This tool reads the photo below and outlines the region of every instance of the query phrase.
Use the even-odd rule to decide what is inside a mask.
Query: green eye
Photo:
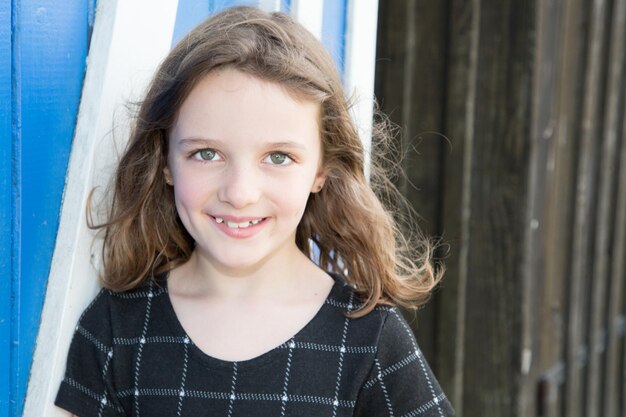
[[[278,152],[276,152],[269,155],[269,162],[271,162],[271,164],[278,165],[286,165],[288,164],[292,161],[290,157],[286,154]]]
[[[199,158],[199,159],[207,161],[215,159],[216,155],[216,154],[215,150],[209,149],[203,149],[205,150],[200,150],[197,154]]]

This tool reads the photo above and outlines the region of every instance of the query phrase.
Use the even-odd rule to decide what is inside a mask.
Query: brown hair
[[[322,191],[310,195],[304,215],[297,229],[296,245],[310,257],[313,243],[319,247],[321,267],[342,273],[355,288],[364,304],[352,316],[363,316],[379,304],[398,305],[413,308],[424,302],[440,276],[431,263],[432,245],[418,234],[409,240],[404,238],[396,221],[393,209],[404,201],[374,158],[370,183],[364,172],[364,149],[349,113],[349,107],[332,59],[320,42],[289,16],[281,13],[268,13],[250,7],[235,7],[215,15],[196,28],[177,44],[160,66],[139,109],[129,142],[116,171],[107,223],[93,226],[104,230],[102,285],[117,292],[140,286],[148,276],[168,271],[188,260],[194,247],[193,240],[180,222],[175,208],[172,188],[166,185],[163,174],[168,151],[168,133],[175,122],[178,110],[196,83],[211,71],[228,66],[264,80],[279,84],[292,94],[319,102],[321,107],[322,156],[326,180]],[[383,155],[390,138],[388,129],[374,129],[373,154]]]

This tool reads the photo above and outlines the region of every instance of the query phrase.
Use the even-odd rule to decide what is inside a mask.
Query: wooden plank
[[[370,155],[372,130],[376,52],[376,41],[378,10],[378,0],[363,0],[347,2],[345,33],[343,80],[345,90],[355,99],[351,110],[351,114],[363,145],[366,155]],[[365,174],[369,177],[369,158],[365,158]]]
[[[421,218],[420,225],[426,236],[436,235],[439,218],[439,174],[440,164],[439,157],[441,141],[433,140],[423,141],[422,131],[441,131],[442,108],[444,89],[445,14],[444,3],[434,3],[424,0],[412,0],[405,2],[385,2],[381,4],[379,16],[379,33],[376,86],[376,95],[383,98],[382,109],[394,123],[400,126],[397,160],[401,158],[405,175],[397,178],[396,183]],[[420,346],[433,369],[437,373],[435,338],[435,310],[436,296],[416,315],[406,315],[417,335]],[[428,61],[428,66],[415,64]]]
[[[613,4],[614,10],[606,15],[605,25],[612,28],[609,41],[603,40],[602,45],[610,45],[608,65],[608,81],[604,109],[604,119],[600,176],[600,187],[596,225],[594,267],[592,278],[592,297],[590,326],[588,339],[590,344],[589,355],[589,366],[587,388],[587,405],[586,416],[591,417],[607,416],[605,408],[609,405],[603,402],[602,383],[606,381],[604,370],[607,332],[610,332],[611,315],[607,321],[607,307],[611,258],[615,219],[614,215],[617,178],[619,171],[619,131],[623,122],[620,103],[623,99],[623,88],[626,45],[624,41],[626,17],[626,1],[620,0]]]
[[[625,111],[620,120],[621,128],[621,150],[618,154],[620,158],[616,195],[617,199],[613,224],[615,232],[612,243],[612,261],[611,278],[608,301],[608,323],[607,346],[605,373],[605,387],[603,400],[604,406],[604,415],[608,417],[618,417],[624,415],[624,410],[620,413],[620,393],[620,385],[626,387],[626,374],[622,374],[620,380],[620,348],[626,345],[623,331],[625,307],[624,292],[626,288],[626,154],[626,111]],[[619,0],[614,14],[614,36],[616,31],[623,31],[625,25],[623,20],[626,15],[626,1]],[[617,89],[621,93],[622,109],[626,110],[624,105],[626,98],[626,89],[624,85],[624,76],[622,73],[622,88]],[[622,41],[622,51],[623,47],[624,34],[621,34],[618,43]],[[620,22],[619,27],[615,25],[616,21]],[[615,42],[611,45],[615,48]]]
[[[13,368],[11,362],[12,342],[12,284],[13,268],[17,267],[19,263],[13,261],[13,239],[12,232],[14,228],[13,187],[12,170],[16,160],[12,158],[13,150],[13,136],[12,109],[14,105],[13,98],[12,70],[13,56],[12,31],[11,23],[12,13],[12,1],[0,2],[0,104],[0,159],[0,215],[0,274],[3,278],[0,283],[0,356],[3,362],[3,370],[0,374],[0,416],[8,416],[14,390],[11,382],[13,373],[8,370]]]
[[[551,310],[545,307],[550,304],[552,293],[552,284],[558,281],[559,277],[549,280],[541,279],[545,274],[546,263],[545,250],[550,245],[549,236],[545,231],[550,212],[554,170],[549,168],[548,161],[550,157],[554,157],[555,131],[557,112],[558,85],[555,81],[558,65],[561,27],[560,14],[561,2],[540,2],[537,7],[536,39],[534,43],[535,53],[533,68],[533,88],[531,93],[532,107],[532,125],[529,140],[531,144],[529,168],[529,187],[525,223],[525,245],[523,263],[521,325],[522,329],[519,415],[533,417],[538,414],[543,416],[546,399],[553,388],[553,381],[544,377],[537,385],[538,376],[555,361],[550,360],[545,364],[548,355],[539,349],[541,341],[549,338],[551,342],[558,333],[557,329],[551,328]]]
[[[562,404],[564,391],[565,367],[563,354],[565,350],[567,291],[571,273],[572,241],[575,202],[574,185],[578,154],[577,141],[578,122],[582,111],[582,88],[584,73],[584,62],[585,32],[583,28],[584,10],[584,0],[564,1],[562,12],[563,16],[562,39],[559,74],[555,82],[559,82],[558,113],[556,123],[552,126],[555,130],[556,139],[548,163],[554,171],[554,183],[548,199],[549,211],[545,230],[547,243],[545,252],[546,268],[542,278],[545,294],[545,302],[542,307],[542,327],[540,332],[539,351],[539,366],[548,382],[548,390],[544,398],[543,415],[547,417],[563,416]]]
[[[588,42],[589,46],[586,67],[586,75],[584,85],[584,104],[581,124],[580,153],[579,166],[577,175],[576,208],[573,242],[573,257],[568,312],[568,337],[566,353],[568,377],[566,389],[565,414],[569,417],[580,417],[585,411],[584,379],[583,370],[586,363],[588,353],[585,339],[587,331],[586,318],[589,313],[589,299],[593,258],[593,232],[596,209],[599,148],[597,139],[600,135],[600,111],[602,107],[603,80],[604,32],[607,11],[604,0],[594,0],[592,4],[591,19]]]
[[[521,365],[521,326],[520,319],[522,286],[521,263],[523,258],[529,163],[530,107],[529,93],[532,89],[532,61],[534,50],[529,45],[535,34],[535,2],[481,0],[479,4],[478,43],[471,46],[476,57],[473,139],[466,149],[468,157],[465,162],[471,177],[468,202],[471,217],[467,218],[467,230],[471,240],[466,250],[467,274],[467,308],[465,314],[466,334],[472,338],[465,341],[463,412],[470,416],[516,416],[519,412],[519,372]],[[514,16],[515,25],[509,24]]]
[[[584,16],[582,0],[564,1],[561,9],[562,21],[558,77],[553,81],[558,84],[557,118],[546,133],[550,133],[550,129],[554,130],[555,139],[548,155],[548,171],[553,171],[552,184],[547,196],[547,217],[544,229],[546,242],[544,255],[545,259],[545,269],[540,276],[544,300],[541,304],[538,335],[537,367],[541,373],[537,394],[540,402],[536,410],[539,416],[553,417],[562,416],[562,406],[564,387],[565,370],[563,354],[565,350],[565,316],[567,285],[570,274],[572,229],[574,213],[574,183],[577,154],[576,132],[582,109],[581,103],[584,63],[585,32],[581,29]],[[551,19],[546,19],[546,24],[551,25]],[[533,401],[527,397],[525,401]]]
[[[447,274],[440,297],[438,344],[440,358],[439,365],[439,376],[441,384],[446,388],[459,417],[465,414],[464,400],[465,393],[464,372],[466,337],[466,319],[468,268],[468,249],[471,238],[469,228],[471,214],[469,200],[470,186],[472,182],[471,153],[473,146],[476,99],[475,101],[480,15],[480,1],[452,0],[449,15],[448,85],[445,111],[446,115],[444,133],[451,139],[450,149],[444,152],[443,169],[443,222],[442,229],[443,237],[450,248],[449,255],[446,259]]]
[[[575,143],[570,138],[574,120],[576,86],[582,79],[581,67],[575,62],[581,39],[578,29],[572,31],[572,8],[581,2],[558,2],[541,2],[538,7],[533,99],[532,103],[533,119],[529,201],[524,268],[523,333],[520,406],[520,416],[560,417],[561,389],[564,373],[562,353],[564,349],[564,290],[571,253],[568,249],[573,215],[573,201],[572,185]]]
[[[435,235],[441,232],[438,227],[440,213],[439,196],[441,190],[440,159],[442,150],[449,145],[441,132],[443,128],[443,108],[445,92],[446,13],[445,2],[433,2],[429,0],[410,0],[405,3],[412,7],[405,10],[407,25],[406,39],[408,53],[403,85],[404,93],[402,111],[402,125],[407,129],[403,138],[404,159],[403,164],[407,178],[403,185],[403,192],[423,219],[420,225],[426,235]]]
[[[446,2],[433,2],[429,0],[408,0],[405,8],[407,53],[403,83],[402,125],[405,129],[402,136],[403,166],[406,178],[403,184],[403,193],[420,217],[419,226],[426,236],[436,236],[441,234],[440,226],[441,178],[441,149],[448,144],[442,137],[443,109],[445,91],[446,11]],[[437,374],[439,364],[437,352],[436,336],[438,298],[436,293],[433,298],[419,313],[413,327],[423,347],[426,356]]]

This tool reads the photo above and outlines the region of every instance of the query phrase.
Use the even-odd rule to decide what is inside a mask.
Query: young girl
[[[300,25],[281,12],[269,14],[253,8],[233,8],[208,19],[178,44],[161,65],[140,108],[131,138],[116,173],[111,207],[104,231],[102,290],[81,316],[71,346],[64,377],[55,404],[79,416],[451,416],[453,410],[432,374],[396,304],[412,308],[423,302],[439,278],[429,261],[430,249],[426,243],[412,247],[399,236],[393,216],[377,198],[371,187],[378,187],[387,200],[393,191],[374,168],[370,182],[364,174],[364,151],[350,116],[338,75],[324,47]]]

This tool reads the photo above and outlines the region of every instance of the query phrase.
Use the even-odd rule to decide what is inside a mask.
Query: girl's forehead
[[[271,89],[280,90],[284,95],[297,102],[316,103],[321,105],[322,97],[322,93],[312,89],[303,85],[298,87],[297,83],[286,81],[282,82],[264,78],[253,73],[230,66],[219,67],[201,76],[194,84],[189,95],[199,88],[206,88],[207,83],[208,84],[226,91],[232,91],[240,88],[255,89]]]
[[[170,137],[179,140],[196,137],[208,138],[230,142],[244,137],[261,138],[274,141],[286,141],[301,140],[305,142],[313,139],[319,141],[320,121],[320,104],[315,101],[296,97],[279,84],[262,79],[234,69],[223,69],[210,73],[199,80],[180,107],[177,118],[172,130]]]

